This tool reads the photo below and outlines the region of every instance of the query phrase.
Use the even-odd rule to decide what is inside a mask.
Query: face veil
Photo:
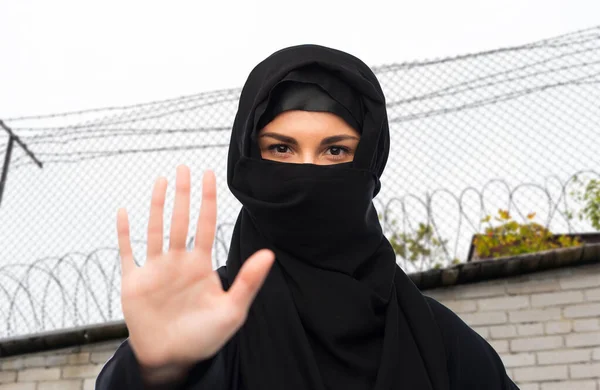
[[[226,266],[229,280],[233,281],[246,258],[263,247],[275,251],[276,261],[250,309],[246,322],[237,334],[241,375],[245,389],[347,389],[351,390],[414,389],[448,389],[448,381],[444,351],[440,331],[423,296],[396,263],[395,254],[382,232],[372,200],[380,188],[380,178],[389,154],[389,130],[383,92],[374,74],[363,62],[347,53],[315,45],[302,45],[278,51],[259,64],[251,73],[242,91],[230,143],[227,174],[229,188],[243,205],[236,223]],[[257,151],[256,136],[263,114],[269,117],[269,107],[280,102],[277,87],[283,83],[300,83],[317,87],[329,96],[335,109],[360,125],[361,137],[353,162],[328,166],[280,163],[261,159]]]

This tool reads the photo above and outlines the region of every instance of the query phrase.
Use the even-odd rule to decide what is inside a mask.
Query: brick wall
[[[502,357],[510,376],[517,382],[522,390],[552,390],[556,389],[575,390],[600,390],[600,264],[575,268],[568,268],[507,279],[426,291],[426,295],[434,297],[452,309],[492,344]],[[93,390],[96,375],[122,340],[112,342],[78,347],[24,356],[0,359],[0,390]]]
[[[15,357],[0,359],[0,390],[94,390],[95,379],[104,364],[111,356],[122,340],[58,350]]]
[[[521,277],[426,291],[425,294],[435,298],[453,310],[480,334],[489,341],[500,354],[510,375],[522,390],[552,390],[556,389],[575,390],[600,390],[600,265],[587,266],[543,272]]]

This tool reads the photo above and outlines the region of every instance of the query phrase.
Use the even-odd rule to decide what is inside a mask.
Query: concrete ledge
[[[462,284],[469,284],[488,280],[511,277],[553,269],[569,267],[595,263],[600,263],[600,244],[586,244],[580,247],[560,249],[494,260],[485,260],[459,264],[445,269],[435,269],[408,275],[419,289],[425,290]],[[0,339],[0,358],[17,355],[26,354],[127,338],[129,333],[123,320],[113,322],[61,330],[5,339]]]
[[[22,354],[26,354],[83,345],[124,338],[128,337],[128,331],[124,320],[112,322],[54,331],[38,333],[34,335],[22,336],[5,339],[0,339],[0,358]]]
[[[600,262],[600,244],[585,244],[578,247],[558,249],[492,260],[485,260],[462,263],[445,269],[434,269],[408,275],[419,289],[425,290],[456,285],[474,283],[494,279],[510,277],[559,268],[595,263]]]

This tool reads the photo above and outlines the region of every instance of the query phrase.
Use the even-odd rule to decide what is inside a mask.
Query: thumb
[[[234,306],[245,311],[247,311],[252,303],[258,291],[262,286],[275,259],[274,252],[264,249],[255,253],[249,258],[245,262],[228,292],[228,294]]]

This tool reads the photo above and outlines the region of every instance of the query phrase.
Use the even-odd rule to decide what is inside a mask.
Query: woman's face
[[[361,135],[344,120],[340,117],[334,114],[326,112],[314,112],[294,110],[284,112],[278,115],[259,132],[258,142],[261,153],[263,159],[289,163],[326,165],[350,162],[352,161]]]

